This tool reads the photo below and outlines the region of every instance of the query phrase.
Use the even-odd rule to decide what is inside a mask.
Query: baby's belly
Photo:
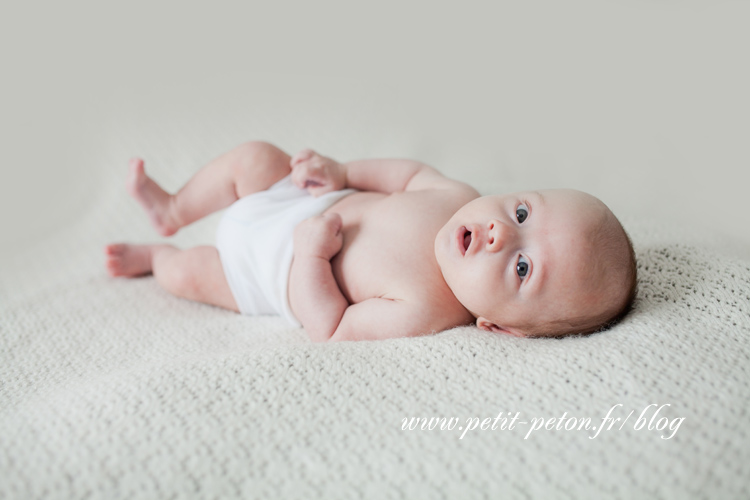
[[[362,224],[365,214],[378,209],[379,204],[390,196],[386,194],[371,192],[359,192],[348,196],[339,201],[329,208],[325,213],[338,213],[342,218],[343,245],[341,250],[331,261],[332,270],[338,286],[346,298],[351,304],[358,303],[381,294],[380,288],[371,278],[371,266],[377,265],[371,253],[377,245],[371,238],[369,223]]]

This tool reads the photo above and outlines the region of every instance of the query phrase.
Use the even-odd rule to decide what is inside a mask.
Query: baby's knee
[[[199,293],[201,288],[198,273],[196,273],[196,264],[191,255],[184,251],[179,254],[171,257],[160,262],[156,262],[153,271],[154,276],[161,287],[171,294],[181,297],[191,299]]]
[[[161,287],[168,292],[179,297],[188,297],[193,295],[196,287],[194,278],[189,271],[189,270],[177,265],[167,265],[154,269],[154,276]]]
[[[243,166],[253,166],[257,167],[266,163],[278,161],[279,158],[287,155],[277,147],[270,143],[262,141],[249,141],[242,144],[237,148],[238,158]]]
[[[237,147],[235,160],[233,164],[235,178],[242,182],[250,179],[272,184],[290,173],[291,169],[290,163],[291,157],[271,143],[260,141],[249,141]]]

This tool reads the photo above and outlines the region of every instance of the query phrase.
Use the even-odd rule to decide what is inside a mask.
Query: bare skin
[[[112,244],[105,248],[107,259],[106,265],[109,272],[114,278],[119,276],[130,277],[142,276],[150,274],[153,267],[152,263],[154,251],[158,245],[144,245]]]
[[[136,157],[130,161],[126,187],[129,193],[144,209],[157,232],[166,236],[174,234],[181,228],[209,214],[227,207],[239,198],[267,188],[288,174],[290,157],[277,148],[265,143],[248,142],[217,158],[204,167],[176,194],[169,194],[144,173],[144,161]],[[238,308],[224,276],[218,252],[214,246],[204,246],[183,250],[170,245],[134,245],[119,243],[105,246],[106,268],[112,277],[134,277],[153,274],[162,287],[176,296],[225,308],[237,312]]]
[[[301,224],[295,237],[296,247],[290,278],[290,305],[298,318],[308,317],[309,332],[313,338],[324,338],[332,330],[331,340],[377,339],[429,333],[472,322],[474,318],[455,297],[443,279],[433,251],[433,241],[440,228],[471,193],[458,193],[454,199],[439,191],[418,190],[390,194],[366,192],[350,195],[328,209],[323,217],[307,221],[314,232],[326,234],[326,219],[334,216],[341,219],[342,244],[339,251],[334,246],[329,253],[314,254],[319,247],[313,242],[306,246],[301,242],[311,242],[311,235],[297,237],[306,223]],[[329,241],[336,225],[327,224]]]
[[[320,238],[296,238],[295,255],[290,277],[290,302],[294,313],[315,341],[381,338],[429,333],[472,321],[473,317],[455,298],[443,280],[432,249],[435,234],[457,209],[478,194],[467,185],[448,179],[425,165],[409,160],[364,160],[350,163],[348,186],[368,190],[344,198],[327,210],[325,214],[300,225]],[[329,160],[308,149],[293,159],[270,144],[251,141],[205,165],[176,195],[167,193],[145,173],[142,159],[131,159],[127,190],[141,205],[159,234],[170,236],[186,225],[213,212],[227,207],[240,198],[269,187],[298,167],[298,175],[314,163]],[[181,250],[169,245],[131,245],[119,243],[106,246],[107,268],[111,276],[135,277],[153,273],[160,285],[175,295],[237,311],[237,307],[223,273],[217,251],[212,246]],[[340,245],[327,244],[333,237],[324,221],[340,217]],[[314,194],[333,189],[326,180],[299,180]],[[372,319],[376,317],[391,318],[389,326]],[[392,259],[394,251],[410,257],[404,260]],[[320,321],[320,309],[329,311],[327,321]],[[424,189],[431,183],[437,183],[435,191]],[[314,279],[305,279],[311,273],[316,274]]]
[[[291,173],[293,183],[315,196],[348,187],[362,191],[342,198],[323,214],[301,222],[294,231],[294,255],[288,285],[290,307],[313,341],[364,340],[420,335],[474,322],[484,330],[522,336],[539,311],[569,310],[586,315],[596,304],[592,290],[600,297],[607,292],[591,287],[602,281],[599,276],[583,278],[594,251],[586,245],[588,232],[606,215],[606,207],[588,194],[571,191],[514,194],[483,198],[470,186],[443,176],[431,167],[412,160],[363,160],[341,163],[306,149],[292,157],[269,143],[248,142],[207,164],[176,194],[167,193],[145,174],[142,160],[134,159],[130,164],[128,191],[143,207],[159,234],[167,235],[250,194],[264,190]],[[139,245],[115,244],[106,247],[107,269],[111,275],[132,277],[153,273],[160,285],[177,296],[239,311],[225,277],[216,247],[203,247],[181,250],[169,245]]]
[[[170,236],[177,232],[179,225],[174,213],[174,206],[171,202],[172,196],[145,174],[143,159],[138,158],[130,159],[128,177],[126,183],[126,187],[130,195],[139,202],[146,212],[158,233],[163,236]]]

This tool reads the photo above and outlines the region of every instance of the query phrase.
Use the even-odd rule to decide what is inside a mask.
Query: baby
[[[480,329],[517,336],[558,336],[602,330],[625,315],[633,303],[636,286],[636,267],[632,243],[613,213],[594,196],[572,190],[547,190],[481,197],[473,187],[445,177],[425,164],[409,160],[363,160],[341,163],[307,149],[292,157],[267,142],[248,142],[217,158],[199,171],[176,195],[169,194],[145,174],[142,159],[131,160],[127,188],[140,203],[161,235],[166,236],[211,213],[226,208],[217,232],[217,245],[181,250],[170,245],[107,245],[107,268],[111,275],[132,277],[152,273],[159,284],[174,295],[247,314],[279,314],[294,325],[302,325],[313,341],[368,340],[421,335],[475,322]]]

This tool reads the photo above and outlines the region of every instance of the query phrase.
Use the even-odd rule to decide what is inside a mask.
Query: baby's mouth
[[[462,255],[465,255],[469,248],[471,244],[472,238],[472,232],[464,227],[463,230],[462,245],[461,247]]]

